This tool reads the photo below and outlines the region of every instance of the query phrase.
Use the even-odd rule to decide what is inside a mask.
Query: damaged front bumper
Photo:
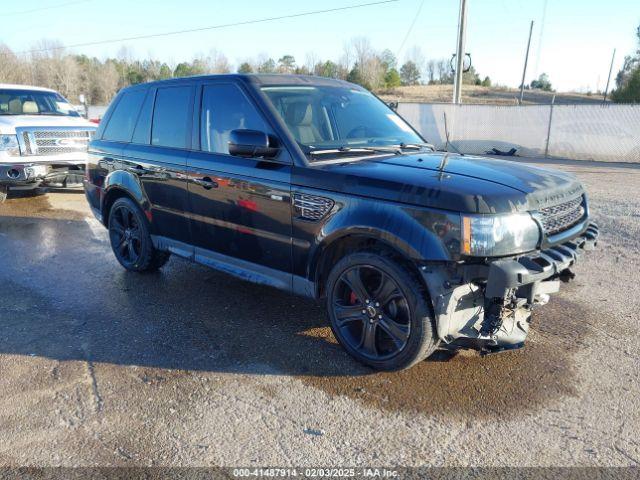
[[[45,165],[30,163],[19,163],[15,164],[0,164],[0,184],[12,186],[22,186],[42,182],[48,172],[48,167]]]
[[[40,185],[50,187],[66,188],[73,187],[82,187],[85,170],[84,165],[68,164],[70,165],[60,164],[20,163],[14,164],[0,164],[0,185],[5,185],[16,188],[31,188]]]
[[[590,223],[580,235],[564,243],[523,256],[498,259],[481,264],[425,265],[421,267],[421,273],[430,292],[436,316],[438,335],[444,348],[470,348],[486,353],[490,353],[522,347],[528,333],[533,306],[547,303],[550,294],[558,291],[561,281],[569,281],[574,277],[570,269],[582,253],[596,248],[599,231],[596,223]]]

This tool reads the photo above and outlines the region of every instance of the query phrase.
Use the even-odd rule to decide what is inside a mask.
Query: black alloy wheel
[[[114,208],[110,217],[109,234],[114,251],[124,264],[132,266],[136,265],[140,259],[142,247],[141,232],[141,228],[135,217],[134,213],[127,204],[122,204]]]
[[[328,307],[332,328],[336,337],[349,353],[362,362],[379,369],[394,370],[409,367],[434,352],[436,344],[433,317],[423,288],[411,274],[392,259],[382,255],[362,252],[350,255],[337,264],[330,275],[328,289]]]
[[[160,268],[168,261],[170,254],[154,248],[150,235],[147,221],[139,207],[131,199],[122,197],[116,200],[112,206],[109,213],[108,228],[111,245],[116,258],[122,266],[128,270],[139,272],[154,271]]]
[[[351,347],[363,356],[376,360],[383,360],[395,355],[405,347],[410,333],[409,310],[407,300],[394,280],[386,273],[371,265],[359,265],[350,268],[342,273],[335,287],[333,308],[337,327]]]

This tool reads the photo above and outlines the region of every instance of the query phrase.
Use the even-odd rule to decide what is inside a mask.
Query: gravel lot
[[[158,275],[127,274],[116,262],[108,244],[106,231],[92,218],[82,193],[58,193],[10,198],[0,211],[0,465],[67,466],[267,466],[396,465],[551,466],[628,466],[640,463],[640,368],[639,311],[640,170],[639,166],[557,161],[551,166],[576,173],[588,187],[594,216],[602,229],[600,246],[576,267],[577,279],[537,312],[526,349],[487,357],[465,352],[448,361],[428,361],[403,373],[375,373],[353,362],[333,341],[321,306],[265,287],[252,285],[175,258]]]

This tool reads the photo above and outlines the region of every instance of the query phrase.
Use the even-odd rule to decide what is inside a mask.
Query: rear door
[[[188,197],[186,175],[186,165],[188,152],[191,147],[191,134],[195,86],[191,84],[177,84],[151,88],[139,117],[132,141],[125,149],[123,168],[134,175],[141,183],[144,195],[149,204],[146,209],[155,240],[177,253],[187,256],[192,256],[190,229],[188,217]]]
[[[200,112],[197,116],[200,150],[194,149],[188,160],[189,190],[192,234],[198,260],[218,266],[238,259],[242,268],[258,270],[264,267],[271,278],[277,277],[282,282],[290,282],[290,275],[279,275],[277,272],[291,274],[291,214],[290,193],[291,167],[289,154],[283,149],[275,161],[231,156],[228,150],[229,133],[235,129],[251,129],[273,134],[273,130],[248,93],[237,83],[213,82],[201,84],[198,93]],[[277,285],[285,288],[291,285]]]
[[[147,88],[132,88],[120,93],[114,100],[96,132],[94,140],[89,144],[86,171],[85,193],[88,200],[93,209],[98,212],[102,210],[104,199],[108,185],[107,176],[121,165],[123,158],[123,151],[131,140],[138,116],[147,94]],[[109,219],[102,219],[105,223]]]

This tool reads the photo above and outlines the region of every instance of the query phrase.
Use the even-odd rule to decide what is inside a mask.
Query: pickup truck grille
[[[586,212],[584,204],[584,195],[561,204],[540,209],[541,222],[547,235],[554,235],[570,228],[580,222],[584,217]]]
[[[61,154],[83,152],[87,150],[88,144],[91,138],[92,130],[86,129],[67,129],[63,130],[51,129],[34,129],[32,130],[22,130],[19,135],[22,155],[30,156],[35,155],[57,155]]]

